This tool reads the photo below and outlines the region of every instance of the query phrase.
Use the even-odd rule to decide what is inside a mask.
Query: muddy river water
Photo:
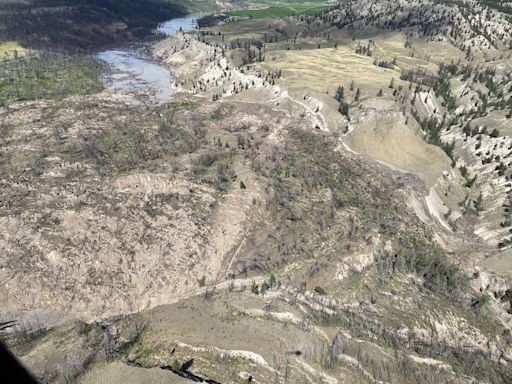
[[[151,59],[147,52],[147,46],[141,45],[135,46],[128,46],[106,50],[98,53],[97,57],[107,63],[111,69],[109,76],[105,79],[107,88],[114,90],[122,90],[133,91],[150,95],[153,100],[160,103],[167,101],[172,97],[172,90],[171,83],[174,77],[170,70]],[[181,30],[187,30],[194,29],[197,24],[197,16],[192,15],[188,17],[172,19],[159,25],[155,31],[161,35],[171,36]]]

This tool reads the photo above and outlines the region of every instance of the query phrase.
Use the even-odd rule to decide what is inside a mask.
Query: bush
[[[477,310],[479,310],[483,308],[490,300],[490,296],[486,293],[481,296],[473,300],[471,306]]]
[[[466,167],[464,166],[460,166],[459,169],[460,172],[462,177],[466,178],[468,174],[468,171]]]
[[[174,359],[171,365],[171,369],[175,371],[179,371],[181,369],[181,365],[178,361],[177,359]]]
[[[257,284],[253,281],[251,288],[251,292],[254,294],[258,295],[259,293],[259,288]]]
[[[324,288],[320,287],[321,286],[316,286],[314,289],[315,292],[320,295],[326,295],[327,293]]]

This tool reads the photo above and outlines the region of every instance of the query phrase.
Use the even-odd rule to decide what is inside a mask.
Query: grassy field
[[[358,127],[345,138],[345,142],[355,151],[392,166],[418,175],[428,186],[432,186],[443,171],[450,168],[449,159],[440,149],[426,143],[402,122],[398,124],[399,113],[386,106],[391,100],[393,89],[388,88],[393,77],[395,90],[398,86],[408,87],[408,83],[400,80],[400,69],[419,66],[435,72],[436,65],[423,60],[408,57],[400,35],[393,35],[379,40],[376,44],[375,55],[371,57],[354,53],[355,43],[332,48],[286,51],[280,51],[267,54],[266,61],[261,65],[271,70],[282,70],[284,75],[282,81],[292,92],[302,90],[302,93],[309,91],[316,95],[334,96],[337,87],[342,84],[349,103],[353,103],[356,89],[360,89],[360,101],[371,104],[376,103],[382,111],[359,122]],[[392,61],[395,56],[397,65],[392,69],[384,68],[374,64],[375,59]],[[390,46],[394,48],[391,54],[385,54]],[[382,89],[384,97],[380,98],[376,94]],[[356,113],[357,109],[354,103],[350,109]],[[355,89],[350,91],[352,81]],[[381,49],[385,45],[386,50]],[[326,110],[323,114],[328,115]]]
[[[348,90],[353,80],[356,88],[361,88],[361,97],[375,96],[382,87],[385,91],[393,76],[397,86],[403,82],[399,81],[400,73],[396,70],[383,68],[373,64],[373,58],[356,54],[350,46],[343,46],[336,48],[326,48],[306,50],[282,51],[269,54],[262,66],[274,71],[282,70],[284,75],[284,81],[290,88],[307,88],[322,93],[328,92],[334,96],[337,86],[342,85]]]
[[[32,100],[51,98],[60,98],[77,94],[83,95],[101,91],[103,87],[101,80],[101,76],[106,69],[103,64],[85,57],[74,57],[42,53],[36,56],[21,56],[16,59],[6,60],[0,63],[0,107],[15,101]]]
[[[9,60],[14,58],[16,52],[19,57],[25,54],[26,50],[16,42],[3,42],[5,43],[0,43],[0,61]]]
[[[464,53],[449,43],[441,41],[427,41],[423,38],[416,38],[412,39],[410,48],[405,47],[406,40],[405,35],[401,32],[390,32],[371,38],[376,44],[372,47],[373,57],[383,60],[392,60],[396,57],[398,61],[398,65],[405,69],[411,69],[420,67],[431,72],[437,72],[437,63],[442,62],[460,61],[464,64],[465,60]]]
[[[443,171],[450,168],[449,159],[440,148],[427,144],[404,125],[397,122],[397,116],[391,113],[379,115],[379,121],[363,121],[358,128],[350,133],[344,140],[352,150],[390,165],[395,168],[416,174],[430,187],[434,185],[435,181],[440,177]]]
[[[490,270],[495,273],[507,276],[512,276],[512,264],[511,251],[509,250],[504,252],[495,255],[482,261],[481,266]]]
[[[289,4],[276,6],[272,6],[263,9],[247,10],[242,10],[230,12],[230,15],[235,16],[246,17],[258,19],[265,18],[280,18],[300,14],[315,14],[329,8],[330,6],[307,3],[291,3]]]
[[[506,118],[508,111],[506,110],[494,110],[489,113],[485,116],[477,117],[471,121],[471,127],[487,127],[490,132],[493,128],[498,128],[500,136],[512,136],[512,120]]]

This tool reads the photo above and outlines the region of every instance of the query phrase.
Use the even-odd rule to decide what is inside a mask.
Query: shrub
[[[314,291],[320,295],[326,295],[327,293],[324,288],[320,287],[321,286],[316,286],[314,289]]]
[[[258,295],[259,293],[259,288],[257,284],[253,281],[251,288],[251,292],[254,294]]]

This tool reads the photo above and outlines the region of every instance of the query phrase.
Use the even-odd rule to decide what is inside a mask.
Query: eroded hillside
[[[145,95],[103,89],[97,83],[98,63],[83,61],[64,73],[89,88],[72,87],[40,97],[7,91],[0,117],[2,133],[0,230],[1,321],[16,321],[2,334],[11,347],[41,382],[141,382],[282,383],[477,383],[506,383],[512,379],[510,232],[509,181],[511,76],[509,7],[490,2],[353,1],[336,4],[268,2],[254,10],[232,11],[203,19],[199,30],[183,31],[154,45],[151,53],[174,72],[172,101],[152,104],[150,88]]]

